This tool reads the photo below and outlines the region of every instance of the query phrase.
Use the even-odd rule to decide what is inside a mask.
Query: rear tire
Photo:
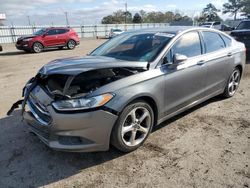
[[[76,44],[76,42],[75,41],[71,39],[71,40],[68,41],[67,45],[68,49],[72,50],[73,49],[75,48]]]
[[[32,50],[33,52],[38,53],[42,52],[43,48],[43,45],[39,42],[34,42],[32,46]]]
[[[241,73],[239,69],[240,68],[235,68],[231,74],[229,78],[223,94],[222,93],[223,97],[228,98],[233,97],[237,90],[239,86],[241,78]]]
[[[144,101],[136,101],[126,107],[125,108],[120,115],[114,127],[113,128],[111,135],[111,144],[117,148],[119,150],[123,152],[130,152],[135,150],[141,146],[145,141],[149,135],[152,129],[154,122],[154,113],[150,105]]]

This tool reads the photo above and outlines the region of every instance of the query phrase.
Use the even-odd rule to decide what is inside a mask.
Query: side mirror
[[[41,36],[44,37],[48,34],[46,33],[45,33]]]
[[[173,63],[177,65],[181,64],[189,58],[185,55],[179,54],[174,54],[173,59]]]

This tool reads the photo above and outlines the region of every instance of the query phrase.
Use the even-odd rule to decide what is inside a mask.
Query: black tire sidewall
[[[68,49],[72,50],[73,49],[76,47],[76,42],[74,40],[70,39],[67,44]],[[74,47],[72,48],[69,47],[69,43],[73,41],[74,43]]]
[[[111,144],[117,148],[119,150],[123,152],[130,152],[135,150],[141,146],[146,140],[152,130],[154,123],[154,113],[152,108],[149,104],[144,101],[135,101],[124,108],[124,109],[118,118],[115,125],[114,126],[111,135]],[[150,129],[147,135],[143,141],[139,144],[135,146],[128,146],[124,143],[122,139],[121,132],[122,126],[128,113],[133,109],[137,107],[143,107],[147,109],[150,113],[151,117],[151,122]]]

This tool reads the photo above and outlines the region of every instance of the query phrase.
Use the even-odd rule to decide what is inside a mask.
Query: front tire
[[[230,78],[229,78],[225,89],[223,95],[224,97],[229,98],[233,96],[236,92],[239,86],[239,85],[241,78],[241,73],[239,69],[240,68],[235,68],[230,76]]]
[[[125,108],[120,115],[112,131],[111,138],[111,144],[117,148],[119,150],[123,152],[130,152],[137,149],[139,147],[144,143],[151,131],[154,123],[154,113],[150,105],[144,101],[138,101],[131,104],[126,107]]]
[[[35,42],[32,47],[32,51],[36,53],[38,53],[42,52],[43,48],[43,45],[39,42]]]
[[[67,44],[68,49],[72,50],[73,49],[75,48],[76,44],[77,43],[73,40],[69,40]]]

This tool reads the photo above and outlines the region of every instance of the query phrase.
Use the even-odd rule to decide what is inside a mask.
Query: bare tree
[[[233,15],[234,15],[234,19],[235,21],[237,17],[237,13],[241,11],[243,8],[244,7],[243,0],[228,0],[228,3],[223,4],[223,14],[230,13]]]

